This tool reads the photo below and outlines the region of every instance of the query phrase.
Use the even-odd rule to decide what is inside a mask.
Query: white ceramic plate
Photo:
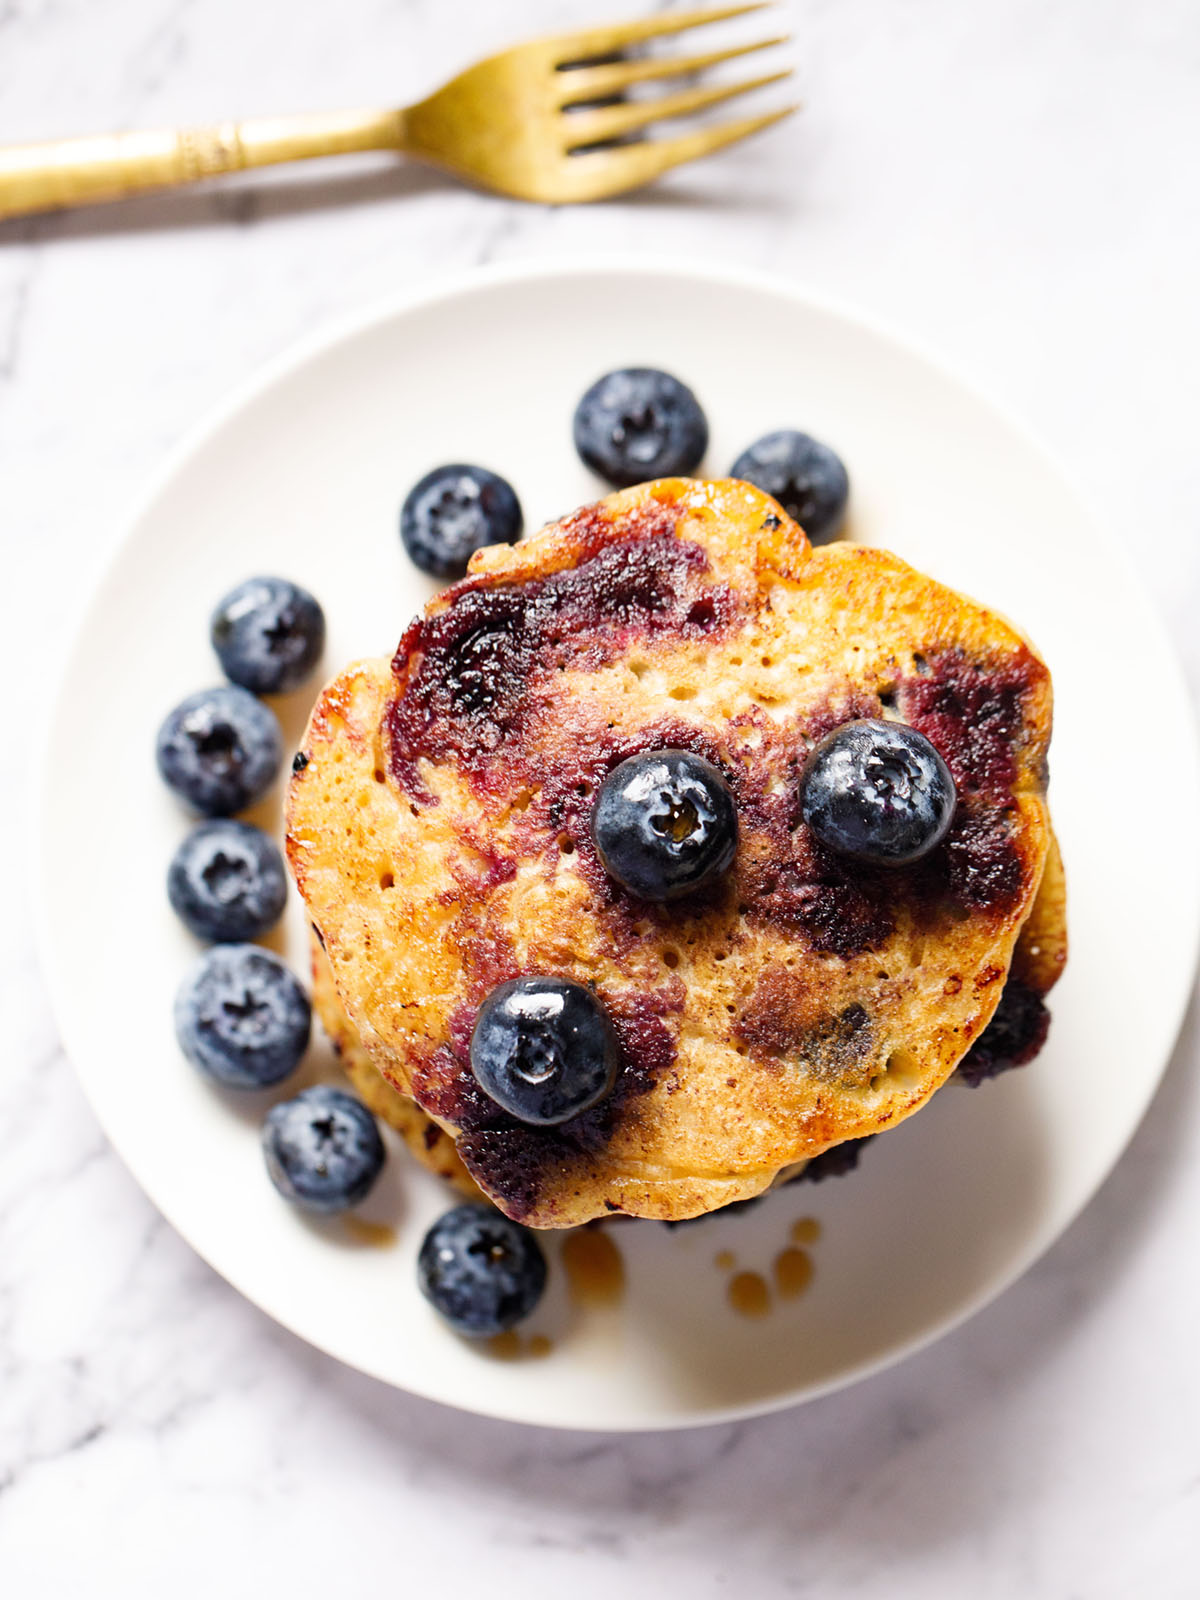
[[[1175,662],[1124,555],[1097,530],[1043,454],[991,405],[889,334],[786,286],[739,273],[609,261],[494,270],[393,303],[280,364],[177,453],[135,520],[78,634],[54,717],[42,777],[39,871],[43,947],[62,1031],[85,1088],[108,1134],[150,1196],[191,1244],[244,1294],[306,1340],[382,1380],[464,1408],[529,1422],[601,1429],[662,1428],[769,1410],[826,1391],[896,1360],[979,1308],[1032,1263],[1088,1200],[1126,1143],[1158,1080],[1176,1033],[1194,965],[1200,900],[1195,835],[1159,829],[1125,784],[1126,741],[1159,754],[1175,818],[1198,813],[1192,722]],[[853,479],[853,538],[879,544],[1018,619],[1049,659],[1058,695],[1051,796],[1070,878],[1072,958],[1053,1000],[1051,1044],[1035,1066],[972,1092],[952,1085],[922,1113],[869,1148],[855,1176],[784,1190],[753,1210],[674,1231],[643,1222],[614,1229],[629,1280],[623,1303],[600,1311],[570,1305],[556,1239],[550,1240],[551,1289],[533,1324],[554,1342],[548,1357],[504,1362],[448,1334],[416,1292],[413,1265],[419,1239],[447,1195],[398,1153],[365,1213],[398,1228],[393,1248],[373,1248],[296,1216],[268,1185],[257,1140],[265,1097],[217,1094],[182,1062],[172,1034],[171,997],[196,948],[166,907],[164,867],[188,823],[155,776],[154,731],[173,702],[219,677],[206,640],[209,609],[224,590],[254,571],[281,572],[312,588],[328,611],[328,671],[355,656],[389,652],[430,589],[403,557],[396,534],[398,503],[417,475],[448,458],[482,462],[514,482],[531,529],[604,491],[574,457],[569,426],[577,396],[601,371],[628,364],[664,366],[695,387],[713,426],[707,470],[718,476],[746,443],[776,425],[806,427],[842,452]],[[798,1216],[820,1219],[811,1287],[755,1322],[731,1310],[719,1251],[766,1275]],[[304,924],[293,895],[285,949],[304,967]],[[283,706],[287,735],[298,739],[311,693]],[[318,1045],[306,1073],[329,1070]]]

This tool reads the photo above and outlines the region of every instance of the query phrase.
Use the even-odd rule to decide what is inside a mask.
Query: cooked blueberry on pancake
[[[536,1226],[566,1226],[614,1212],[678,1220],[763,1192],[781,1172],[842,1142],[882,1132],[919,1108],[956,1068],[993,1016],[1042,879],[1051,837],[1044,790],[1052,697],[1047,667],[1012,625],[881,551],[841,544],[815,549],[775,502],[745,483],[670,480],[640,486],[583,509],[517,546],[480,551],[467,577],[435,599],[405,633],[393,660],[358,662],[327,687],[312,715],[288,798],[288,854],[350,1023],[382,1077],[453,1138],[463,1167],[506,1214]],[[487,1092],[471,1068],[471,1043],[481,1009],[501,984],[541,977],[586,988],[616,1039],[617,1067],[607,1092],[560,1122],[525,1121]],[[737,811],[733,859],[676,898],[640,897],[601,859],[592,820],[608,777],[632,756],[689,752],[718,774]],[[882,863],[830,847],[805,818],[804,773],[812,751],[850,722],[891,723],[920,735],[904,747],[937,752],[939,788],[913,821],[922,849]]]

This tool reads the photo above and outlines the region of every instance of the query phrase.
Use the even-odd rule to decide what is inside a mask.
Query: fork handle
[[[403,110],[307,114],[293,117],[253,119],[182,130],[140,131],[0,148],[0,219],[108,200],[157,189],[176,187],[242,169],[355,152],[404,149],[406,116]]]

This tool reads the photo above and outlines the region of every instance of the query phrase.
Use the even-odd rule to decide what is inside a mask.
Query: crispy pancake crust
[[[1054,987],[1065,968],[1068,952],[1068,939],[1066,909],[1066,881],[1063,861],[1057,839],[1051,830],[1044,871],[1031,911],[1018,936],[1009,977],[1021,981],[1043,997]]]
[[[469,577],[434,600],[404,637],[394,660],[357,663],[328,686],[313,712],[288,804],[288,855],[355,1029],[385,1078],[455,1136],[464,1167],[505,1212],[537,1226],[566,1226],[614,1211],[678,1220],[763,1191],[782,1168],[903,1120],[942,1084],[991,1016],[1043,875],[1050,834],[1044,790],[1052,699],[1046,666],[1010,624],[881,551],[840,544],[815,550],[775,503],[743,483],[670,480],[615,494],[514,547],[480,552]],[[952,768],[960,799],[948,840],[916,868],[874,873],[823,852],[799,818],[797,778],[810,747],[851,716],[899,717],[929,736]],[[664,907],[634,901],[599,868],[587,829],[592,795],[607,772],[629,753],[669,745],[691,748],[722,766],[737,795],[741,836],[736,866],[716,889]],[[475,1085],[466,1054],[477,1006],[498,981],[534,971],[594,984],[622,1038],[624,1066],[610,1100],[558,1128],[528,1128],[498,1110]]]
[[[390,1126],[400,1137],[417,1162],[476,1201],[484,1197],[458,1157],[452,1137],[421,1110],[411,1098],[392,1087],[380,1073],[362,1043],[338,995],[329,963],[315,934],[311,938],[312,1005],[354,1090],[374,1115]]]

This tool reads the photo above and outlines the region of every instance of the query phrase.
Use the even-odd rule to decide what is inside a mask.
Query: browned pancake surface
[[[312,1005],[353,1088],[373,1114],[391,1127],[399,1136],[418,1163],[471,1198],[481,1199],[480,1191],[463,1166],[450,1135],[417,1106],[411,1097],[398,1091],[380,1074],[339,997],[327,959],[314,933],[311,942]]]
[[[364,1048],[387,1078],[454,1135],[465,1168],[506,1211],[537,1225],[563,1226],[614,1210],[678,1219],[760,1192],[779,1170],[841,1141],[891,1127],[937,1090],[991,1016],[1043,873],[1050,831],[1043,790],[1052,704],[1047,669],[1011,625],[882,552],[842,545],[814,551],[775,504],[745,484],[668,481],[613,495],[514,548],[483,552],[468,579],[437,598],[404,636],[394,662],[361,662],[329,685],[314,711],[289,799],[289,857]],[[797,775],[817,738],[854,716],[899,717],[928,735],[951,766],[961,798],[947,842],[914,869],[872,873],[823,851],[800,820]],[[695,750],[723,768],[737,795],[741,838],[735,869],[713,891],[665,907],[636,902],[603,874],[590,842],[588,819],[597,785],[624,756],[669,745]],[[499,981],[534,971],[590,983],[614,1016],[625,1064],[610,1100],[557,1129],[528,1128],[497,1109],[474,1084],[466,1053],[478,1005]]]

